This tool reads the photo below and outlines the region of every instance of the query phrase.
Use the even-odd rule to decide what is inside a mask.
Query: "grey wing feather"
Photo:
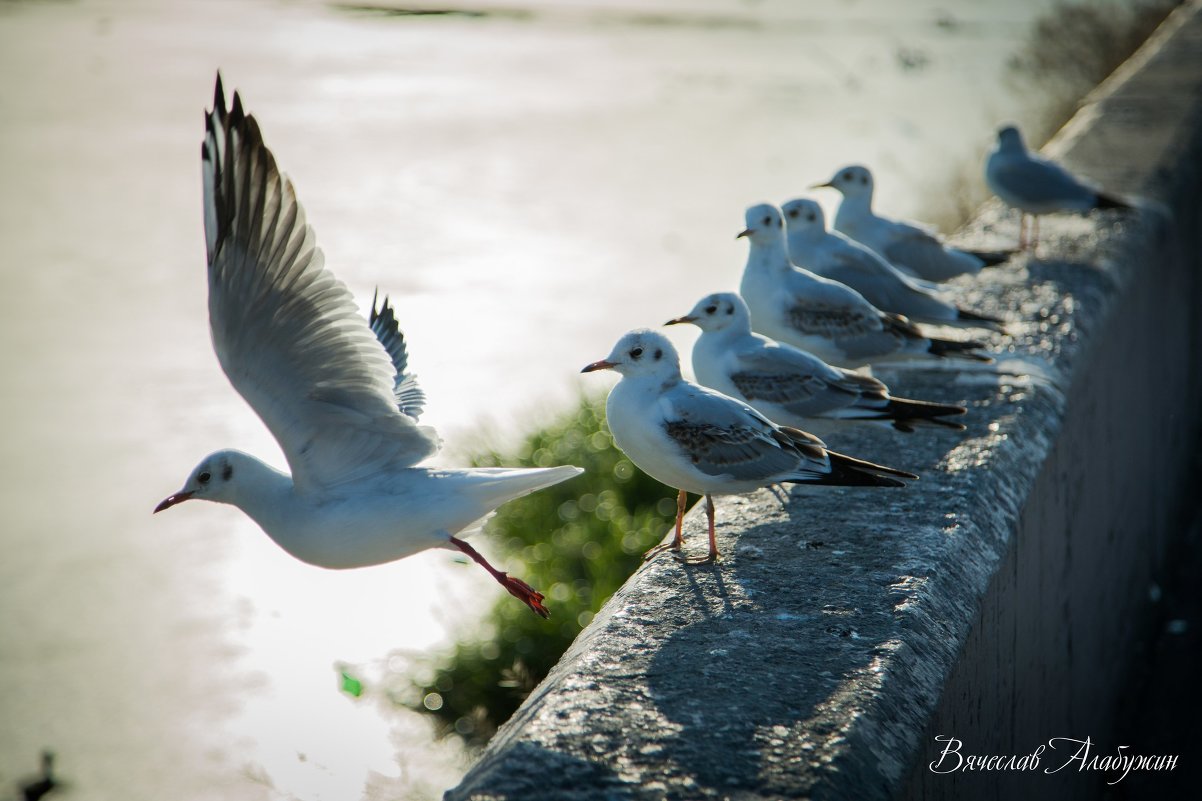
[[[804,334],[828,337],[834,339],[863,336],[881,331],[882,327],[878,312],[871,307],[856,307],[840,305],[833,305],[807,300],[794,301],[787,310],[787,318],[792,327]]]
[[[378,292],[373,297],[369,326],[390,357],[396,373],[394,381],[394,395],[399,411],[415,420],[419,418],[426,402],[426,396],[417,383],[416,376],[407,372],[407,349],[404,335],[400,328],[393,308],[386,295],[381,305],[377,306]]]
[[[1091,203],[1096,194],[1096,190],[1079,180],[1059,165],[1042,159],[1028,158],[1008,160],[994,169],[992,177],[997,184],[1013,194],[1034,203],[1062,202]]]
[[[801,446],[756,411],[726,396],[696,387],[689,388],[695,390],[687,399],[687,404],[672,404],[674,413],[665,419],[664,432],[675,442],[698,470],[712,476],[728,476],[737,481],[768,482],[794,477],[818,478],[829,471],[829,463],[821,444]]]
[[[773,403],[798,416],[816,416],[854,406],[874,406],[885,403],[889,394],[885,385],[873,378],[831,366],[806,354],[782,348],[740,358],[740,371],[729,377],[747,400],[753,403],[760,401]]]
[[[202,149],[205,231],[209,270],[209,309],[213,344],[228,379],[262,419],[279,442],[299,487],[318,491],[372,475],[385,466],[410,466],[438,450],[437,436],[397,410],[394,392],[395,369],[356,307],[348,289],[329,272],[290,181],[278,169],[254,118],[245,114],[237,92],[228,112],[219,77],[213,111],[206,115],[206,134]]]

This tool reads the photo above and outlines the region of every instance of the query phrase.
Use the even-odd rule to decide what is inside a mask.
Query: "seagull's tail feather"
[[[997,266],[1009,261],[1011,257],[1017,253],[1017,249],[999,250],[986,250],[964,249],[965,252],[979,259],[984,262],[985,266]]]
[[[912,432],[916,425],[927,425],[962,430],[966,428],[964,424],[942,418],[967,414],[967,408],[957,405],[936,403],[895,397],[890,399],[888,403],[882,410],[882,417],[891,421],[894,428],[907,433]]]
[[[851,457],[832,451],[827,451],[831,468],[830,473],[823,479],[813,483],[848,486],[901,487],[906,486],[905,482],[897,479],[917,480],[919,477],[915,474]]]
[[[1096,203],[1095,208],[1103,210],[1108,209],[1116,209],[1129,210],[1133,208],[1131,204],[1124,200],[1114,195],[1103,192],[1098,192],[1096,196]]]
[[[928,350],[932,355],[942,358],[958,358],[988,363],[994,362],[993,358],[977,351],[984,349],[985,345],[977,341],[963,341],[932,338],[930,340],[931,344]]]
[[[567,465],[546,468],[479,468],[471,470],[473,481],[473,493],[491,508],[574,477],[584,472],[583,468]]]

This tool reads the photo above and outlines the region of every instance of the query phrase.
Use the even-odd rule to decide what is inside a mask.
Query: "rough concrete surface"
[[[938,757],[937,733],[962,739],[964,754],[1025,755],[1054,737],[1091,738],[1103,756],[1122,744],[1146,754],[1114,728],[1128,676],[1157,635],[1154,590],[1190,497],[1191,454],[1198,440],[1202,365],[1202,3],[1179,9],[1144,48],[1100,88],[1046,151],[1110,189],[1142,200],[1139,213],[1045,218],[1039,257],[1024,256],[955,285],[964,304],[1011,319],[1008,334],[992,336],[997,370],[922,369],[879,373],[902,395],[969,404],[968,432],[923,431],[909,436],[847,428],[825,436],[833,448],[920,473],[923,479],[904,490],[793,488],[786,504],[767,492],[718,500],[718,536],[724,558],[715,566],[685,566],[665,554],[644,565],[610,601],[495,739],[449,799],[646,799],[1094,798],[1114,776],[1078,771],[933,774],[926,765]],[[1016,235],[1016,214],[988,205],[962,237],[986,246]],[[690,552],[704,549],[704,515],[697,509],[686,521]]]

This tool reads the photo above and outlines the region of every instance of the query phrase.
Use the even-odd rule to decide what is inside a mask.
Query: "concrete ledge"
[[[965,754],[1025,755],[1053,737],[1091,737],[1102,756],[1130,743],[1113,725],[1128,671],[1151,633],[1154,609],[1148,588],[1163,568],[1183,503],[1195,501],[1185,472],[1198,439],[1202,380],[1202,3],[1179,9],[1144,48],[1099,90],[1048,150],[1111,189],[1148,199],[1137,217],[1047,218],[1040,254],[959,284],[966,302],[1022,321],[993,343],[1004,352],[1001,374],[913,371],[884,376],[905,395],[970,403],[968,436],[935,431],[905,437],[853,431],[827,437],[833,447],[919,472],[923,479],[907,490],[794,490],[784,506],[766,492],[719,501],[719,539],[725,558],[717,567],[685,567],[663,556],[646,565],[615,595],[495,739],[449,799],[950,798],[1096,798],[1106,776],[1078,771],[934,775],[925,766],[937,757],[936,733],[962,739]],[[969,227],[968,239],[1013,241],[1017,220],[993,204]],[[688,520],[693,548],[705,547],[701,514]]]

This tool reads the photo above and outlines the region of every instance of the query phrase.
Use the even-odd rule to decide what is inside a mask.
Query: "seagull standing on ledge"
[[[817,202],[804,198],[787,201],[781,208],[786,220],[788,254],[793,263],[824,277],[841,282],[861,293],[868,301],[882,310],[901,314],[914,321],[938,324],[980,327],[1001,331],[1004,327],[1000,319],[961,308],[940,298],[933,289],[928,289],[894,267],[876,252],[840,233],[827,230],[823,210]]]
[[[692,350],[692,365],[699,383],[747,403],[778,424],[800,427],[816,418],[890,426],[902,432],[912,432],[917,425],[929,425],[961,430],[966,426],[942,418],[966,414],[966,407],[892,397],[883,381],[827,364],[813,355],[752,332],[748,307],[735,292],[715,293],[700,300],[689,314],[669,320],[667,324],[693,323],[703,331]]]
[[[872,211],[874,180],[869,168],[859,165],[851,165],[841,169],[828,181],[813,185],[811,189],[829,187],[838,190],[843,196],[834,220],[834,229],[877,252],[891,264],[927,281],[941,282],[962,274],[976,274],[984,267],[1002,263],[1011,255],[1005,252],[967,251],[946,245],[934,230],[926,226],[880,216]]]
[[[439,440],[431,428],[416,425],[423,398],[411,375],[405,373],[406,352],[390,305],[373,311],[371,325],[359,315],[349,290],[323,266],[324,260],[290,180],[279,171],[254,117],[245,114],[237,92],[229,111],[218,75],[213,112],[207,113],[202,159],[210,318],[213,345],[226,376],[276,437],[292,471],[291,476],[237,450],[220,450],[202,459],[180,490],[157,505],[155,513],[192,498],[232,504],[248,515],[285,551],[309,564],[332,569],[355,568],[394,561],[433,547],[456,548],[480,564],[508,591],[544,618],[549,615],[540,592],[491,566],[471,545],[457,536],[503,503],[575,476],[583,470],[570,466],[536,469],[434,469],[414,466],[437,451]]]
[[[993,359],[978,352],[983,343],[930,338],[904,316],[879,310],[854,289],[793,265],[789,259],[781,213],[772,205],[762,204],[748,208],[745,214],[746,229],[736,236],[749,238],[749,252],[739,291],[751,312],[753,330],[813,354],[828,363],[850,368],[885,361],[958,357],[986,363]]]
[[[985,178],[990,190],[1008,205],[1020,211],[1019,249],[1026,249],[1026,217],[1030,214],[1033,220],[1032,248],[1038,246],[1038,215],[1067,211],[1085,213],[1097,209],[1132,209],[1130,204],[1077,178],[1058,164],[1030,153],[1027,149],[1021,134],[1015,126],[1004,126],[998,130],[997,140],[986,161]]]
[[[797,429],[778,426],[743,402],[682,379],[677,352],[665,336],[647,329],[636,329],[621,337],[608,357],[585,366],[582,373],[611,368],[622,376],[607,398],[607,422],[618,447],[642,470],[655,479],[679,490],[675,535],[670,547],[677,551],[683,546],[682,523],[687,492],[705,495],[709,542],[708,562],[718,559],[712,494],[741,494],[782,482],[853,486],[899,487],[905,484],[897,478],[917,479],[917,475],[830,452],[817,437]]]

